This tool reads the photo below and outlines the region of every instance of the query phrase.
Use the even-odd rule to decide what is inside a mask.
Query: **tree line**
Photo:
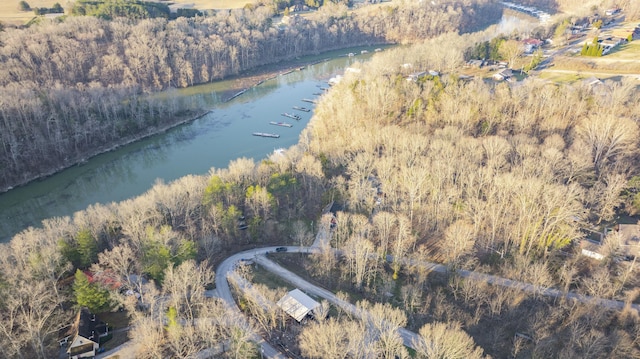
[[[180,104],[176,98],[164,103],[144,95],[152,92],[204,83],[234,75],[258,66],[343,47],[367,44],[410,41],[458,29],[468,30],[497,19],[496,5],[488,1],[472,2],[458,0],[435,6],[390,6],[371,11],[350,11],[342,5],[329,4],[311,18],[295,17],[287,27],[277,27],[272,24],[273,9],[267,6],[218,12],[212,16],[171,20],[163,18],[136,20],[118,18],[112,21],[87,16],[67,17],[63,22],[51,21],[24,29],[7,29],[0,33],[0,94],[3,99],[0,108],[0,188],[8,188],[83,160],[106,148],[125,142],[197,112],[198,104]]]

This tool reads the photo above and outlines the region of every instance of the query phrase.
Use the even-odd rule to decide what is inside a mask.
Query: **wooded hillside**
[[[144,95],[151,92],[203,83],[227,77],[258,66],[334,49],[365,44],[413,41],[460,29],[466,31],[497,20],[501,12],[491,1],[459,1],[455,0],[438,5],[384,6],[372,11],[350,11],[344,6],[335,5],[323,7],[314,17],[292,17],[288,25],[277,26],[273,22],[273,10],[266,6],[217,12],[215,16],[170,20],[159,18],[136,21],[119,18],[111,21],[90,17],[67,17],[63,22],[47,21],[25,29],[7,29],[0,33],[0,145],[0,189],[11,187],[63,167],[74,164],[116,144],[120,144],[197,113],[199,104],[161,103]]]

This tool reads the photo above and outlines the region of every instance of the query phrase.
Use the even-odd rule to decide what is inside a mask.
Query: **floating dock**
[[[299,115],[295,114],[290,114],[285,112],[285,113],[280,114],[285,117],[291,118],[296,120],[300,120],[302,118]]]
[[[252,135],[254,136],[263,137],[274,138],[278,138],[281,136],[278,134],[269,133],[257,132],[253,132]]]
[[[285,122],[282,122],[270,121],[270,124],[273,125],[285,127],[293,127],[293,125]]]

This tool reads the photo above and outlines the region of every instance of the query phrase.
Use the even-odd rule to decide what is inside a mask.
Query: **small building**
[[[277,302],[278,306],[297,321],[300,322],[304,319],[316,308],[321,304],[314,300],[299,289],[293,289]]]
[[[602,260],[605,258],[603,254],[600,253],[601,246],[602,245],[598,242],[587,240],[582,240],[580,243],[581,254],[590,258],[598,260]]]
[[[522,41],[522,42],[524,46],[524,51],[529,54],[532,53],[541,46],[542,46],[543,42],[541,40],[529,38]]]
[[[511,69],[505,69],[493,75],[493,78],[498,81],[508,81],[512,76],[513,78],[513,73]]]
[[[602,242],[604,237],[610,235],[613,233],[617,233],[619,237],[619,245],[618,260],[620,258],[629,260],[634,258],[640,254],[640,224],[637,223],[633,224],[617,224],[614,228],[610,228],[600,235],[600,241],[583,239],[580,244],[582,255],[599,260],[603,260],[605,258],[602,252]]]
[[[484,60],[477,59],[473,59],[468,61],[467,61],[466,65],[468,66],[466,67],[481,68],[484,66],[485,62]]]
[[[416,72],[409,74],[406,78],[407,81],[411,81],[415,82],[417,81],[428,74],[426,71],[422,71],[420,72]]]
[[[640,225],[636,224],[618,224],[615,229],[619,233],[621,242],[621,251],[624,256],[629,257],[634,257],[640,254]]]
[[[620,10],[619,8],[611,8],[613,9],[608,9],[605,11],[605,15],[608,16],[612,16],[617,14],[621,11]]]
[[[67,351],[69,359],[90,358],[95,356],[100,346],[100,338],[108,335],[108,328],[106,324],[98,319],[86,307],[82,307],[79,311],[73,324],[69,327],[67,331],[62,333],[60,341],[61,346],[65,344],[69,345]]]

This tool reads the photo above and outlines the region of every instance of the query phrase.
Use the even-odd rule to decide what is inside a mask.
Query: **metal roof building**
[[[277,305],[299,322],[303,320],[307,315],[307,314],[320,305],[320,304],[298,289],[293,289],[277,302]]]

